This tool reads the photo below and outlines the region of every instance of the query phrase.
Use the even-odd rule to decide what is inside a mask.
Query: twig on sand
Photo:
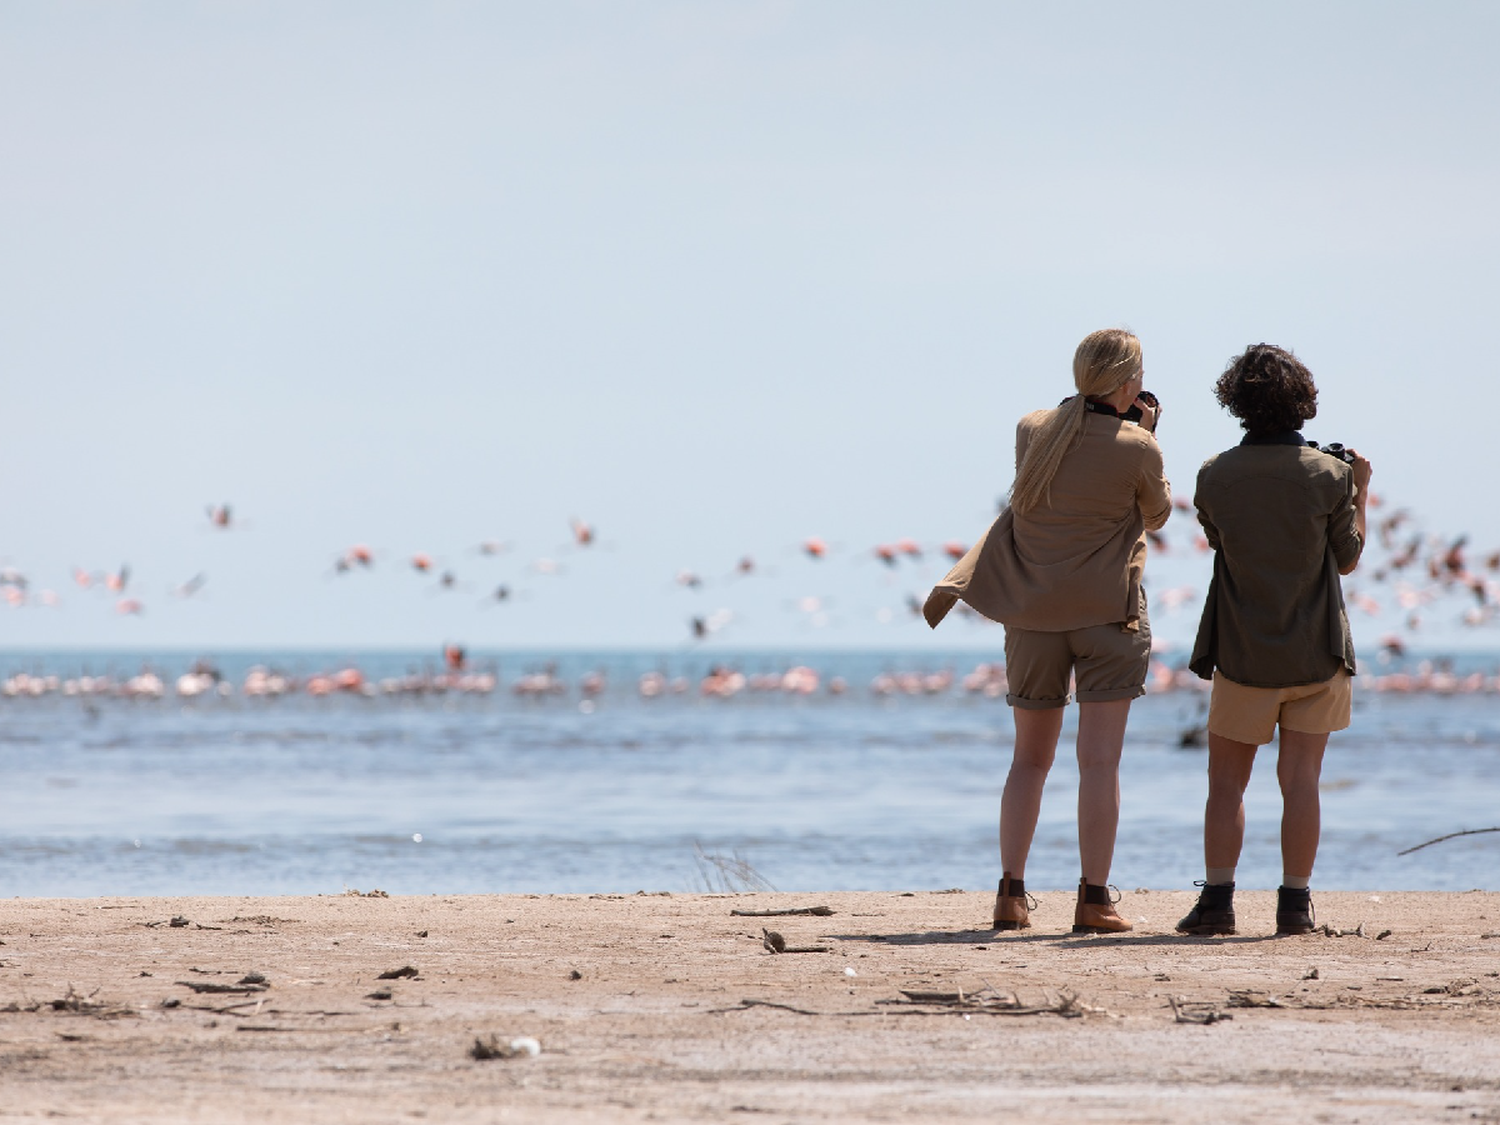
[[[1265,991],[1249,989],[1230,990],[1228,1003],[1228,1007],[1251,1008],[1280,1008],[1287,1006],[1279,1000]]]
[[[791,1012],[797,1014],[809,1016],[853,1017],[878,1015],[883,1013],[873,1009],[853,1011],[815,1011],[775,1002],[746,998],[734,1007],[707,1010],[707,1014],[722,1014],[748,1010],[758,1007],[764,1007]]]
[[[266,998],[261,997],[253,1000],[247,1000],[222,1006],[201,1005],[174,1003],[172,1007],[203,1011],[240,1018],[247,1018],[260,1014]],[[251,1008],[250,1012],[241,1012],[236,1009]]]
[[[1465,830],[1447,834],[1424,842],[1396,853],[1400,857],[1429,846],[1449,840],[1470,835],[1500,832],[1500,826],[1486,828]]]
[[[1041,1005],[1025,1005],[1015,993],[1002,994],[989,987],[969,994],[962,991],[956,993],[909,990],[901,990],[904,1000],[883,1000],[875,1003],[900,1006],[909,1005],[928,1008],[938,1008],[952,1013],[1021,1016],[1053,1014],[1068,1018],[1076,1018],[1088,1015],[1113,1015],[1107,1009],[1085,1003],[1074,993],[1066,991],[1060,993],[1055,1001],[1049,1000]]]
[[[1222,1012],[1213,1004],[1179,1002],[1176,997],[1168,997],[1176,1023],[1208,1025],[1234,1018],[1230,1013]]]
[[[1326,924],[1314,930],[1313,933],[1321,933],[1327,937],[1344,937],[1349,936],[1363,938],[1368,936],[1365,929],[1365,924],[1362,920],[1354,929],[1342,929]]]
[[[742,1000],[737,1007],[720,1010],[725,1012],[732,1011],[747,1010],[754,1007],[766,1007],[811,1016],[838,1014],[849,1015],[866,1013],[828,1013],[813,1011],[775,1002],[747,998]]]
[[[21,1008],[14,1005],[8,1006],[7,1010],[37,1011],[43,1008],[48,1008],[54,1011],[90,1016],[101,1019],[112,1019],[139,1015],[133,1008],[94,999],[99,992],[98,988],[86,995],[78,993],[70,983],[66,993],[62,998]]]
[[[807,915],[823,917],[830,916],[835,912],[830,908],[824,905],[820,906],[777,909],[751,910],[731,909],[730,916],[753,917],[762,917],[800,915]]]
[[[243,982],[235,984],[222,984],[211,982],[178,981],[178,985],[190,988],[193,992],[201,994],[247,994],[267,991],[267,987],[264,983],[250,982]]]

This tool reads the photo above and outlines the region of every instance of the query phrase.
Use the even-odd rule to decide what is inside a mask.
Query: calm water
[[[560,658],[567,694],[524,700],[504,689],[542,658],[497,657],[502,689],[489,696],[174,698],[170,682],[192,662],[182,653],[149,657],[169,683],[165,699],[0,698],[0,895],[326,893],[379,887],[391,893],[692,891],[718,887],[716,869],[696,856],[738,857],[778,890],[990,888],[998,875],[994,825],[1011,742],[1005,702],[952,690],[936,696],[874,697],[868,685],[880,671],[974,667],[974,654],[750,654],[689,657],[617,654]],[[1500,696],[1403,696],[1360,694],[1353,729],[1335,736],[1325,761],[1324,832],[1315,885],[1327,889],[1496,889],[1500,884],[1500,834],[1470,836],[1398,858],[1398,850],[1453,830],[1500,825]],[[1135,704],[1124,758],[1122,823],[1112,881],[1123,887],[1188,888],[1201,874],[1201,818],[1207,754],[1177,747],[1202,702],[1195,692],[1153,695]],[[1048,790],[1027,881],[1041,890],[1076,885],[1075,768],[1064,744]],[[747,672],[784,669],[799,660],[850,682],[845,696],[701,698],[695,684],[711,662],[733,663]],[[1265,749],[1249,797],[1241,886],[1274,886],[1279,879],[1274,751]],[[0,672],[137,672],[141,658],[0,654]],[[656,667],[694,679],[689,694],[642,700],[635,690],[640,672]],[[359,654],[354,661],[371,677],[404,673],[421,662],[408,654]],[[344,666],[348,659],[302,654],[272,662],[297,673]],[[585,706],[576,685],[579,674],[597,668],[609,676],[604,694]],[[251,658],[226,656],[218,665],[238,685]]]

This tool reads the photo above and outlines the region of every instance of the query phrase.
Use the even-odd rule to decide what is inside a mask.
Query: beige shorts
[[[1282,688],[1265,688],[1242,685],[1214,671],[1208,725],[1209,732],[1234,741],[1257,746],[1272,742],[1278,723],[1285,729],[1303,733],[1324,734],[1347,728],[1351,720],[1352,698],[1352,677],[1342,667],[1328,681]]]
[[[1070,678],[1076,680],[1076,698],[1080,703],[1135,699],[1143,694],[1151,651],[1151,634],[1148,619],[1143,611],[1137,631],[1129,631],[1120,623],[1093,626],[1064,632],[1040,632],[1005,626],[1006,673],[1009,684],[1008,703],[1015,708],[1044,710],[1064,707],[1069,701]]]

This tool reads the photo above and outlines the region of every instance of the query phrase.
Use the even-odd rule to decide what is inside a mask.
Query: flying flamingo
[[[192,597],[202,588],[206,581],[206,575],[200,572],[184,582],[172,588],[169,592],[174,596],[185,598]]]
[[[758,574],[770,574],[774,572],[762,568],[753,556],[747,554],[740,557],[735,566],[733,571],[728,577],[733,578],[743,578]]]
[[[456,575],[453,571],[445,569],[438,577],[437,592],[469,588],[467,583],[460,583]]]
[[[373,552],[369,547],[363,544],[356,544],[345,551],[335,562],[334,567],[335,573],[347,573],[356,566],[367,568],[373,566]]]
[[[1442,559],[1442,566],[1450,575],[1461,576],[1464,572],[1463,549],[1468,540],[1468,535],[1462,535],[1449,546]]]

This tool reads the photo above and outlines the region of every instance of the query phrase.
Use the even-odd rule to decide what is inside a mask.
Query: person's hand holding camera
[[[1350,462],[1357,491],[1357,495],[1362,502],[1367,493],[1370,480],[1372,476],[1372,466],[1370,461],[1351,448],[1347,451],[1352,459]]]
[[[1134,405],[1139,409],[1141,416],[1138,424],[1154,434],[1157,428],[1162,410],[1160,402],[1152,392],[1142,390],[1134,400]]]

